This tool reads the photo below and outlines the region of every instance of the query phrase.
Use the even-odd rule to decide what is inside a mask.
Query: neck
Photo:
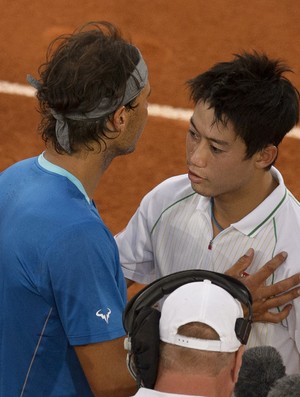
[[[77,178],[82,184],[89,198],[93,198],[96,189],[104,172],[112,160],[113,159],[109,159],[101,153],[93,151],[81,151],[72,155],[62,154],[58,154],[54,149],[49,147],[45,151],[44,155],[47,160],[60,167],[65,169]]]
[[[187,395],[194,396],[223,397],[230,397],[234,386],[232,382],[228,381],[228,375],[222,379],[218,376],[211,377],[206,375],[183,373],[167,371],[165,373],[158,376],[154,389],[161,392]]]
[[[212,221],[215,234],[219,234],[220,229],[217,224],[224,229],[230,226],[231,224],[239,221],[247,215],[263,202],[276,188],[278,186],[278,182],[273,177],[270,171],[264,171],[259,180],[255,180],[247,189],[242,192],[235,192],[228,194],[217,196],[213,198],[213,214],[218,224]]]

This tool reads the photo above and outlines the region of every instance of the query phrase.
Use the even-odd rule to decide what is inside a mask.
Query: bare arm
[[[253,300],[253,319],[257,322],[267,322],[278,323],[287,317],[292,307],[292,304],[288,303],[300,296],[300,273],[278,282],[272,285],[266,286],[265,282],[270,275],[284,262],[287,256],[285,252],[279,253],[254,274],[245,276],[245,272],[253,260],[254,252],[252,249],[248,255],[244,255],[225,273],[236,278],[243,282],[251,292]],[[272,308],[275,308],[282,305],[286,305],[281,312],[274,313],[268,311]]]
[[[77,355],[94,396],[97,397],[116,397],[127,397],[136,393],[136,386],[135,382],[129,373],[126,366],[126,352],[124,348],[124,338],[119,338],[111,341],[74,347]]]
[[[127,292],[128,300],[129,300],[136,294],[144,287],[145,287],[145,284],[140,284],[131,280],[127,279],[126,278],[127,288]]]
[[[126,281],[127,288],[134,284],[135,282],[134,281],[127,278],[125,279]]]

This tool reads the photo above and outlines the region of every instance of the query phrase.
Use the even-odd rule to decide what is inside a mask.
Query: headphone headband
[[[151,283],[138,292],[126,305],[123,315],[123,325],[127,333],[130,334],[132,330],[134,319],[142,308],[146,306],[152,306],[166,295],[168,295],[181,286],[188,283],[200,281],[207,279],[224,289],[235,298],[245,305],[246,305],[249,310],[248,316],[252,321],[252,298],[249,290],[242,282],[230,276],[224,274],[205,270],[195,269],[193,270],[186,270],[173,273],[156,280]]]

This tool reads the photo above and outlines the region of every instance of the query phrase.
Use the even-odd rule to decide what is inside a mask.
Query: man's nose
[[[192,148],[190,152],[190,162],[194,165],[200,168],[204,168],[207,164],[208,158],[208,149],[206,144],[204,143],[206,142],[202,142]]]

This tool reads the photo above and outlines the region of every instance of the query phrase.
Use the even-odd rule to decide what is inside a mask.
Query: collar
[[[286,200],[288,195],[288,191],[284,184],[283,178],[281,174],[275,167],[271,167],[271,173],[276,180],[277,180],[279,184],[275,190],[258,206],[251,212],[239,221],[230,225],[230,228],[234,228],[244,234],[250,237],[254,237],[266,223],[271,218],[272,218],[281,207]],[[199,202],[196,209],[210,213],[210,198],[200,196]]]
[[[79,180],[79,179],[65,169],[54,164],[48,161],[44,156],[44,151],[43,153],[39,155],[38,160],[39,165],[46,170],[65,177],[73,183],[80,191],[85,197],[88,203],[89,203],[90,205],[91,201],[86,192],[82,184]]]

